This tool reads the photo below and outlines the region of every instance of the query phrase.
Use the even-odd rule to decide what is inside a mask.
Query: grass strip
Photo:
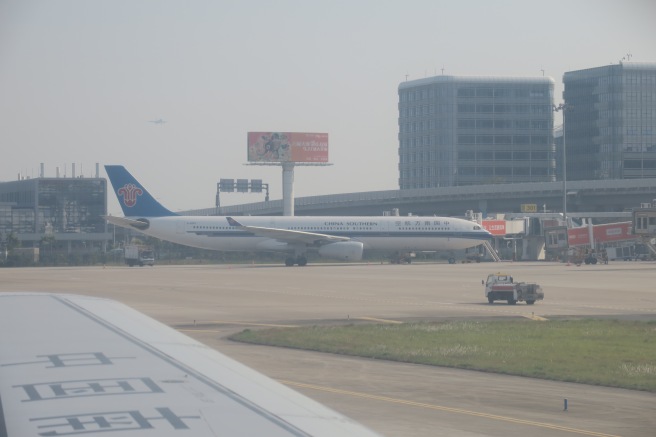
[[[584,319],[575,320],[536,322],[528,320],[512,321],[459,321],[412,323],[396,325],[384,324],[353,324],[338,326],[319,326],[257,330],[247,329],[230,337],[236,341],[403,362],[448,367],[571,382],[656,392],[656,322]]]

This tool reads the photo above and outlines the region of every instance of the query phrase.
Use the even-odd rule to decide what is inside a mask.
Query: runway
[[[523,317],[536,320],[566,317],[606,317],[656,320],[656,262],[618,262],[607,265],[582,266],[548,263],[419,264],[405,265],[359,264],[317,264],[298,269],[279,266],[239,265],[161,266],[138,268],[118,267],[1,269],[0,291],[47,291],[101,296],[119,300],[195,338],[388,436],[551,436],[574,435],[601,436],[652,436],[656,427],[656,395],[650,393],[373,360],[234,343],[224,337],[241,329],[343,323],[396,323],[421,320],[476,319]],[[480,281],[495,270],[512,274],[516,281],[540,282],[545,292],[545,300],[534,305],[487,304]],[[563,412],[565,398],[568,402],[568,410]]]

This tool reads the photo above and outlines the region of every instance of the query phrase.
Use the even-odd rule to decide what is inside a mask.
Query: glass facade
[[[41,233],[47,223],[51,224],[55,232],[77,232],[92,233],[105,231],[105,221],[103,217],[106,213],[106,181],[102,179],[42,179],[39,184],[38,197],[38,206],[42,217],[39,224]]]
[[[656,178],[656,63],[625,63],[564,73],[563,81],[565,86],[563,95],[567,109],[565,116],[565,132],[567,156],[567,180]]]
[[[399,185],[401,189],[424,188],[496,183],[543,182],[555,180],[555,166],[553,142],[553,80],[548,78],[470,78],[447,76],[429,78],[401,83],[399,87]]]
[[[29,179],[0,183],[0,230],[5,234],[13,232],[25,243],[31,241],[36,245],[46,234],[54,236],[56,240],[66,241],[106,241],[108,237],[105,220],[103,216],[107,215],[107,180],[98,178],[35,178]]]

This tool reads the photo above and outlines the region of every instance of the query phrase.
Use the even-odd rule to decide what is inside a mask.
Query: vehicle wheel
[[[590,260],[593,265],[596,265],[598,261],[596,258],[591,258],[591,260]]]
[[[588,265],[590,264],[590,260],[589,258],[585,258],[584,261],[585,264]]]
[[[488,297],[488,302],[489,304],[493,304],[494,302],[494,298],[492,297]]]
[[[307,264],[307,259],[305,257],[301,256],[299,256],[296,261],[299,266],[306,266]]]
[[[516,300],[512,299],[508,299],[507,302],[510,305],[514,305],[518,302]]]
[[[286,257],[285,264],[288,268],[289,267],[293,266],[295,263],[295,262],[294,258],[290,257],[288,257],[287,259]]]
[[[529,305],[532,305],[536,302],[533,300],[528,300],[525,302]]]
[[[448,259],[448,263],[451,264],[455,264],[456,261],[455,258],[451,257]]]

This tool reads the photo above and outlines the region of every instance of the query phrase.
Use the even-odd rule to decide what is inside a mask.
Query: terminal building
[[[402,83],[398,86],[399,102],[399,184],[400,190],[409,189],[509,183],[548,182],[555,180],[555,168],[553,130],[553,100],[554,80],[547,77],[525,78],[436,76]]]
[[[82,252],[105,251],[110,236],[107,231],[107,225],[103,216],[107,215],[107,180],[99,177],[99,169],[97,164],[95,177],[76,177],[74,169],[72,177],[45,177],[42,164],[40,176],[35,178],[18,177],[18,180],[0,183],[0,238],[4,240],[10,233],[19,239],[22,247],[40,247],[44,239],[49,238],[69,252],[75,251]]]
[[[625,62],[616,64],[564,73],[565,133],[567,168],[567,180],[594,180],[656,178],[656,63],[645,63]]]

